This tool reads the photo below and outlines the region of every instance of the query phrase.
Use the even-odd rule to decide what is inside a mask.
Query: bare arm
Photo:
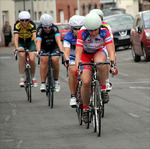
[[[36,42],[36,46],[38,52],[39,51],[41,50],[41,44],[42,42],[39,38]]]
[[[37,49],[36,36],[36,32],[33,32],[33,36],[35,45],[36,45],[36,49]]]
[[[115,55],[115,51],[114,44],[112,43],[109,44],[108,45],[107,43],[106,48],[109,54],[110,60],[111,62],[113,59],[115,65],[115,59],[116,61]]]
[[[18,49],[19,36],[19,34],[14,34],[14,40],[15,48]]]
[[[78,68],[78,64],[81,60],[82,50],[83,52],[83,47],[76,46],[76,51],[75,55],[76,53],[75,60],[75,64],[76,68]]]
[[[64,50],[65,54],[64,52],[64,57],[65,59],[69,59],[70,53],[70,48],[69,47],[65,47]]]
[[[60,36],[56,36],[55,38],[57,43],[60,50],[61,51],[63,51],[63,47]]]

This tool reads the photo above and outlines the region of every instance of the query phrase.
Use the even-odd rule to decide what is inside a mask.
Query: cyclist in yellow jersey
[[[24,50],[25,46],[30,51],[36,50],[36,28],[35,24],[31,19],[30,13],[26,11],[23,11],[19,13],[19,18],[14,25],[14,39],[15,47],[14,51],[16,49],[20,50]],[[25,53],[19,53],[19,65],[20,81],[19,83],[20,87],[24,87],[25,75]],[[36,87],[38,86],[37,79],[36,81],[35,74],[36,65],[35,58],[35,54],[34,52],[30,52],[29,55],[30,58],[31,72],[33,82],[33,86]]]
[[[103,13],[100,9],[93,9],[89,12],[92,13],[90,12],[94,13],[93,12],[99,15],[102,21],[102,26],[107,27],[107,29],[108,29],[112,39],[113,41],[113,35],[111,27],[108,23],[103,21],[104,14]],[[110,91],[112,89],[112,85],[109,80],[109,66],[108,65],[104,66],[107,67],[107,73],[106,86],[107,91]],[[113,43],[114,48],[115,48],[114,44],[114,40]],[[116,53],[115,55],[115,60],[116,58]]]

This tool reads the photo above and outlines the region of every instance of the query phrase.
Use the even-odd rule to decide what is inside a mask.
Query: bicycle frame
[[[103,102],[101,98],[101,91],[99,81],[97,74],[97,66],[100,65],[109,64],[108,62],[100,63],[102,62],[98,63],[83,63],[79,62],[78,74],[79,78],[81,74],[81,66],[86,65],[88,65],[92,66],[93,70],[92,78],[91,89],[91,97],[93,98],[90,98],[89,109],[89,122],[85,124],[87,125],[86,126],[87,130],[89,127],[89,123],[91,123],[92,120],[93,122],[94,133],[95,132],[97,132],[97,135],[100,136],[101,134],[101,118],[104,113],[104,106]],[[78,112],[79,107],[77,107]],[[79,116],[78,117],[79,119]]]
[[[31,67],[29,61],[29,52],[33,52],[34,51],[30,51],[26,48],[23,49],[25,50],[19,50],[21,51],[16,50],[15,54],[15,58],[17,61],[17,52],[24,52],[25,54],[25,87],[24,85],[27,96],[29,102],[31,103],[32,101],[32,94],[31,89],[33,84],[31,74]]]
[[[60,53],[44,53],[40,56],[48,56],[49,59],[48,64],[48,72],[46,82],[47,80],[46,85],[46,94],[48,98],[48,107],[49,105],[52,109],[53,107],[54,97],[55,85],[53,71],[53,70],[52,56],[60,56]]]

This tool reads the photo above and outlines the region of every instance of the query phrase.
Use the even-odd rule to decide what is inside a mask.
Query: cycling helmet
[[[42,25],[47,26],[51,26],[53,22],[53,19],[51,15],[47,14],[43,14],[40,18],[40,23],[41,21]]]
[[[87,30],[93,30],[98,29],[101,25],[102,24],[101,19],[96,13],[90,13],[86,15],[84,24]]]
[[[104,17],[104,16],[103,12],[99,9],[94,9],[90,11],[90,13],[93,12],[97,13],[100,17]]]
[[[19,13],[19,18],[20,20],[25,19],[30,19],[31,17],[30,13],[27,11],[23,11]]]
[[[78,26],[83,26],[84,24],[84,17],[79,15],[76,15],[72,16],[69,20],[69,25],[73,27]]]

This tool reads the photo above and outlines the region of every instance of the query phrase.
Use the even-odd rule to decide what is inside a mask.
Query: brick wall
[[[63,10],[64,12],[64,20],[70,21],[69,20],[69,18],[74,15],[75,15],[75,10],[79,9],[77,7],[77,0],[56,0],[56,10],[57,8],[56,12],[57,18],[57,22],[60,22],[60,10]]]

